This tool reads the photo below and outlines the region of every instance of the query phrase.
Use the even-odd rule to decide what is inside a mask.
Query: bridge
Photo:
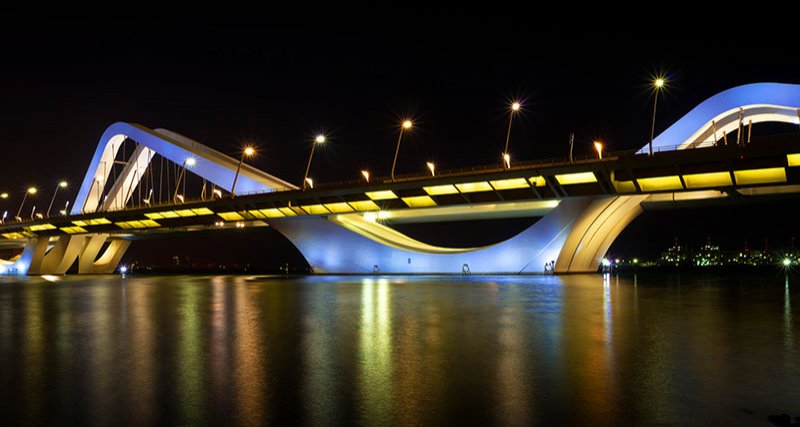
[[[800,85],[760,83],[731,88],[704,101],[653,140],[654,155],[644,149],[605,154],[603,158],[555,159],[445,171],[430,175],[410,175],[356,182],[318,184],[305,190],[174,132],[118,122],[104,132],[72,208],[67,214],[5,220],[0,226],[0,248],[22,248],[20,256],[0,262],[0,272],[16,274],[64,274],[77,263],[79,274],[113,273],[130,244],[140,235],[167,236],[171,233],[270,226],[284,235],[298,248],[316,273],[537,273],[552,259],[557,273],[594,271],[617,235],[646,208],[687,202],[795,197],[800,191],[800,134],[749,138],[753,124],[772,122],[800,124]],[[502,218],[535,216],[539,220],[509,240],[484,247],[459,248],[436,246],[412,238],[391,227],[398,223]],[[186,187],[190,175],[203,186],[198,199],[189,200]]]

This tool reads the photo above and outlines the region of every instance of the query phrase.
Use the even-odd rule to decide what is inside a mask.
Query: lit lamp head
[[[7,199],[9,197],[8,193],[7,193],[3,192],[5,193],[0,194],[0,198],[3,199]]]
[[[31,195],[35,195],[37,193],[37,189],[34,187],[30,187],[29,189],[28,187],[27,193]]]
[[[192,167],[196,165],[196,159],[192,157],[190,157],[185,160],[186,167],[187,166]]]
[[[594,147],[600,157],[602,157],[602,155],[603,145],[601,141],[593,141]]]
[[[784,267],[789,267],[792,263],[791,259],[787,258],[783,259],[782,263]]]
[[[245,147],[243,151],[243,154],[249,157],[252,157],[255,153],[255,149],[251,147]]]
[[[520,110],[521,106],[521,103],[517,101],[516,101],[511,104],[511,108],[512,112],[516,112]]]
[[[404,130],[408,130],[412,128],[413,124],[412,121],[407,119],[402,122],[402,127]]]
[[[508,153],[504,153],[503,156],[503,160],[507,168],[510,168],[510,154]]]
[[[427,166],[429,169],[432,175],[436,174],[435,173],[435,164],[431,162],[427,162]]]
[[[67,181],[62,181],[59,183],[59,187],[62,188],[67,188],[68,185]]]
[[[324,135],[320,134],[315,137],[315,143],[319,144],[323,144],[326,142],[326,138]]]
[[[369,182],[370,176],[370,172],[366,170],[361,170],[361,173],[364,178],[367,182]]]
[[[663,78],[659,77],[659,78],[654,79],[653,84],[656,90],[663,88],[666,82],[667,81]]]
[[[306,178],[305,180],[309,187],[313,189],[313,180],[310,178]]]

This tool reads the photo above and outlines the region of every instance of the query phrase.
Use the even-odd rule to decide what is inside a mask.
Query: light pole
[[[235,189],[238,178],[243,161],[244,156],[251,157],[255,154],[255,150],[251,147],[245,147],[241,155],[237,168],[234,180],[231,189],[231,193],[232,197],[235,197]]]
[[[181,182],[184,178],[185,172],[187,166],[191,167],[196,164],[196,159],[192,157],[188,157],[183,161],[181,172],[176,182],[176,186],[173,197],[173,203],[175,203],[177,198]],[[184,188],[185,190],[185,183]]]
[[[426,162],[427,166],[430,171],[432,176],[435,176],[435,164],[431,162]]]
[[[312,146],[303,180],[303,190],[305,190],[307,182],[309,182],[308,175],[310,168],[311,163],[315,149],[316,144],[324,144],[326,141],[326,137],[321,134],[316,136],[312,144]]]
[[[656,116],[657,104],[658,94],[665,84],[665,78],[658,78],[653,81],[654,91],[654,95],[653,114],[652,119],[650,139],[649,146],[649,155],[653,156],[653,146],[654,132]]]
[[[394,172],[395,172],[396,163],[402,138],[405,131],[411,129],[413,125],[412,121],[407,119],[402,122],[400,131],[396,146],[396,150],[391,171],[391,179],[394,180],[395,178]]]
[[[515,115],[521,108],[521,102],[516,101],[511,104],[509,116],[509,120],[506,137],[505,146],[503,153],[503,159],[505,168],[508,169],[510,168],[510,156],[508,152],[510,137],[511,130],[513,121]]]
[[[68,184],[67,181],[61,181],[55,189],[52,198],[45,216],[49,217],[54,202],[59,189],[60,188],[67,188]]]
[[[369,182],[370,178],[370,172],[367,170],[361,170],[361,173],[364,178],[366,182]]]
[[[594,147],[598,154],[598,159],[602,159],[602,155],[603,145],[601,141],[593,141]]]
[[[30,195],[34,196],[37,192],[37,190],[35,187],[31,187],[26,190],[26,191],[22,200],[16,216],[19,219],[25,202],[29,194]]]

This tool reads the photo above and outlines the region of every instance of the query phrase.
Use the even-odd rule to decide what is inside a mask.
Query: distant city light
[[[638,258],[633,258],[632,261],[633,264],[638,264],[639,261]]]
[[[126,266],[121,266],[119,270],[120,272],[120,273],[124,274],[127,273],[128,269]]]
[[[611,266],[611,261],[607,258],[603,258],[601,262],[602,266],[607,267]]]

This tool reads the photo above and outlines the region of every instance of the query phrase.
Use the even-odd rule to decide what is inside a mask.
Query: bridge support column
[[[113,273],[117,265],[129,247],[131,242],[126,240],[112,240],[98,260],[97,257],[108,239],[109,234],[94,234],[87,238],[79,258],[79,274],[108,274]]]
[[[19,272],[26,274],[41,274],[42,266],[49,242],[49,237],[41,237],[37,238],[29,239],[18,262],[18,264],[22,266]]]

